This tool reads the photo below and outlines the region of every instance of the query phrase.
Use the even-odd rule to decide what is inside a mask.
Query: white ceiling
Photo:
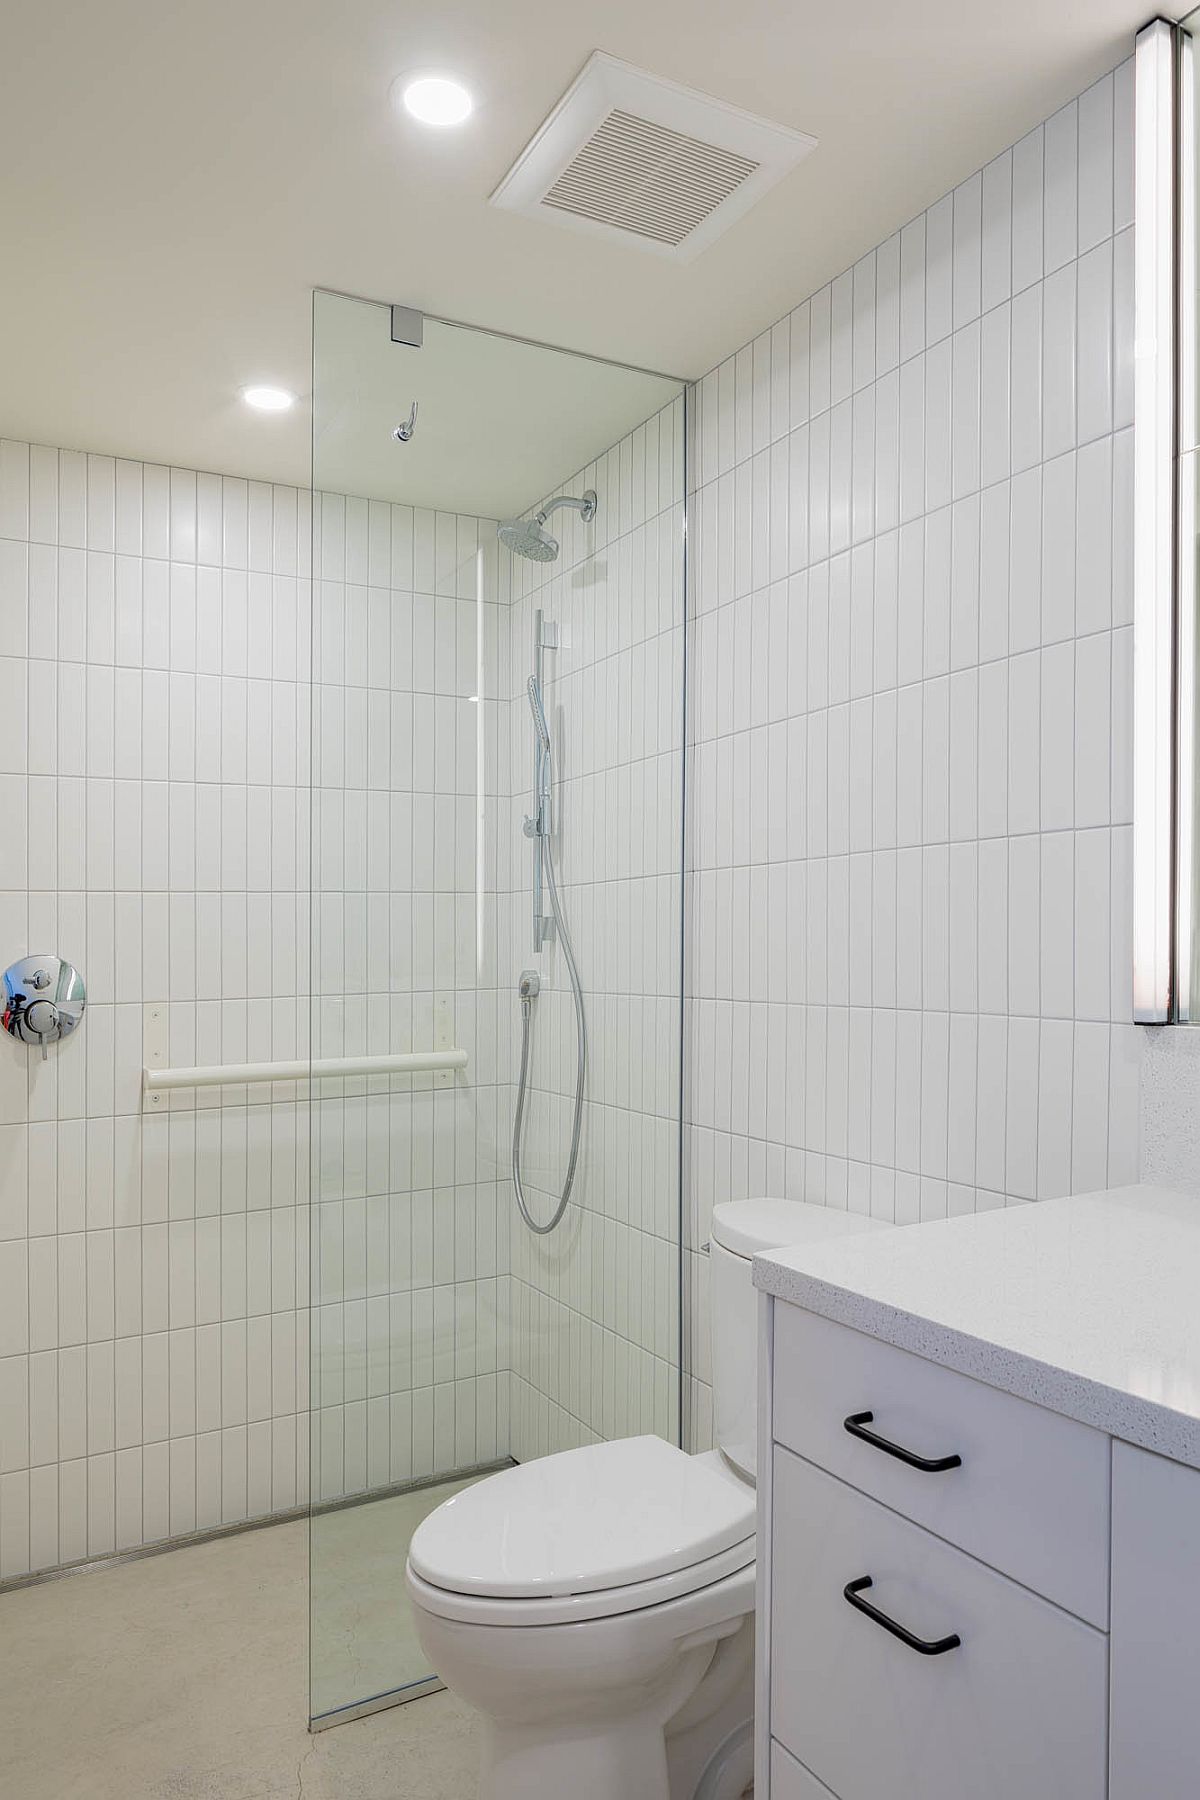
[[[392,342],[389,307],[319,292],[314,305],[313,476],[317,488],[500,519],[523,513],[677,395],[680,383],[527,342],[427,320],[420,349]],[[412,440],[399,444],[392,434],[415,400],[419,408]]]
[[[1144,0],[860,0],[606,0],[603,6],[536,0],[212,0],[194,6],[161,0],[4,0],[0,106],[0,433],[300,483],[309,477],[308,417],[250,415],[236,397],[246,381],[276,381],[308,395],[311,289],[323,287],[406,303],[443,315],[677,374],[698,375],[1119,60],[1149,11]],[[818,148],[717,244],[686,265],[488,207],[487,196],[595,47],[817,137]],[[461,132],[432,134],[389,110],[387,89],[398,72],[436,65],[460,73],[478,97],[477,113]]]

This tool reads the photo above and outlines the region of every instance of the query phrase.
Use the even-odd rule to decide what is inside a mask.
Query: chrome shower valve
[[[10,1035],[29,1045],[40,1048],[43,1061],[48,1057],[47,1045],[70,1035],[80,1023],[86,1004],[86,992],[83,980],[74,966],[52,954],[26,956],[5,971],[3,1012],[0,1021]]]

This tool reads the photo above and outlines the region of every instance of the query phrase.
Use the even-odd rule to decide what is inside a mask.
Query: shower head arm
[[[585,523],[596,517],[597,497],[595,490],[589,488],[581,498],[564,495],[556,497],[549,501],[544,509],[538,511],[536,518],[538,525],[543,524],[553,511],[562,507],[566,507],[578,511]]]

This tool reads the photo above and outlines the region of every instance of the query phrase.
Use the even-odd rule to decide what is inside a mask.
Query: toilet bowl
[[[713,1221],[712,1340],[717,1449],[692,1456],[654,1436],[620,1439],[566,1451],[500,1472],[452,1497],[421,1522],[410,1545],[407,1581],[421,1646],[442,1680],[483,1715],[481,1800],[742,1800],[752,1783],[757,1308],[749,1259],[759,1249],[873,1228],[873,1221],[795,1202],[743,1201],[715,1208]]]

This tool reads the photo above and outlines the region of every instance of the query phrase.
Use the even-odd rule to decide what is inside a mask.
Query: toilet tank
[[[810,1203],[760,1198],[722,1203],[713,1209],[710,1247],[710,1313],[715,1441],[728,1460],[753,1481],[756,1471],[758,1297],[751,1280],[751,1258],[759,1252],[888,1228],[882,1221]]]

